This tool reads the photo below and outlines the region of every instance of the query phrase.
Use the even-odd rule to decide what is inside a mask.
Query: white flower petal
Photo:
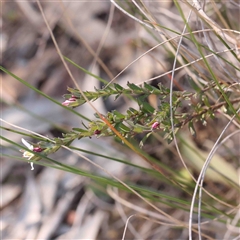
[[[28,159],[29,161],[33,156],[34,158],[34,154],[30,152],[23,150],[22,149],[23,153],[23,157]],[[29,144],[26,140],[22,138],[21,140],[24,145],[30,150],[33,150],[34,149],[33,145]],[[34,170],[33,163],[34,162],[30,162],[31,168],[31,170]]]
[[[34,155],[34,154],[26,151],[23,153],[23,157],[28,159],[29,161]]]
[[[34,162],[30,162],[31,168],[31,170],[34,170],[33,163]]]
[[[22,138],[21,140],[22,142],[28,149],[33,150],[33,145],[29,144],[26,140]]]

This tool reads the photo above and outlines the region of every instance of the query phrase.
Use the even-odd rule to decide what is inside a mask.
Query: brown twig
[[[200,112],[192,114],[192,115],[187,118],[182,122],[175,125],[177,126],[174,127],[182,127],[195,118],[196,118],[208,112],[208,111],[212,111],[212,112],[218,109],[227,104],[226,102],[221,102],[219,103],[206,108]],[[240,98],[236,98],[236,99],[230,101],[232,104],[240,102]]]

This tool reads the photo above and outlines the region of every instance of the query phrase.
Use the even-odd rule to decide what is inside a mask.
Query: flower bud
[[[101,134],[101,131],[100,130],[96,130],[95,129],[94,134],[97,135]]]
[[[33,148],[33,151],[36,152],[42,152],[43,150],[43,149],[39,147],[37,147]]]
[[[71,98],[67,100],[66,100],[61,104],[64,106],[70,106],[68,105],[76,101],[76,98]]]
[[[154,122],[151,127],[152,130],[154,130],[158,128],[159,128],[160,124],[159,122]]]

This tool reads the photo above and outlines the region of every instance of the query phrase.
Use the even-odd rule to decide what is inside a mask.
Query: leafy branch
[[[116,94],[115,100],[122,94],[135,96],[139,109],[129,108],[125,114],[121,113],[116,110],[109,112],[105,115],[102,115],[112,126],[115,129],[125,138],[132,138],[141,133],[145,133],[146,135],[140,143],[141,147],[144,141],[154,132],[158,131],[164,134],[164,138],[171,142],[173,135],[170,120],[170,105],[168,101],[169,93],[169,89],[161,85],[158,85],[159,88],[154,87],[146,83],[141,87],[131,83],[127,83],[128,88],[124,88],[118,84],[106,87],[102,89],[97,89],[93,92],[88,91],[84,92],[89,101],[93,101],[101,97],[108,97]],[[193,93],[182,91],[173,92],[173,103],[172,107],[174,114],[174,120],[175,132],[187,124],[189,124],[189,128],[193,130],[193,120],[198,121],[199,120],[205,122],[208,117],[213,117],[215,111],[216,111],[228,103],[222,102],[211,105],[206,97],[205,92],[216,87],[214,84],[212,87],[208,87],[197,92]],[[38,143],[36,147],[42,149],[44,155],[56,152],[62,145],[68,146],[76,139],[95,136],[100,137],[107,137],[112,136],[117,137],[110,127],[96,114],[96,120],[90,121],[87,127],[84,125],[85,128],[73,128],[69,133],[64,133],[62,138],[56,138],[52,140],[56,143],[42,141]],[[69,94],[64,95],[65,100],[62,104],[69,107],[76,107],[85,103],[86,101],[77,89],[68,88]],[[147,97],[151,94],[154,94],[158,96],[160,104],[157,109],[153,108],[147,101]],[[181,106],[184,100],[191,107],[184,112],[181,107]],[[230,100],[232,104],[240,103],[240,98],[235,98],[237,99]],[[33,160],[39,160],[39,155],[34,156]],[[193,103],[198,97],[196,105]]]
[[[115,101],[121,94],[128,95],[142,95],[147,96],[151,94],[154,94],[158,96],[161,96],[161,98],[164,98],[169,95],[169,89],[166,88],[160,84],[159,83],[159,88],[157,88],[146,83],[145,82],[143,87],[141,87],[129,82],[127,83],[128,88],[124,88],[118,84],[114,83],[113,85],[109,85],[102,89],[96,89],[95,87],[95,91],[88,91],[84,92],[84,93],[86,97],[89,101],[94,101],[102,97],[108,97],[114,95],[115,95]],[[66,104],[67,106],[72,107],[76,107],[86,103],[86,101],[78,89],[74,89],[69,87],[68,88],[67,90],[71,93],[70,94],[66,94],[63,96],[66,100],[66,101],[70,100],[69,104]]]

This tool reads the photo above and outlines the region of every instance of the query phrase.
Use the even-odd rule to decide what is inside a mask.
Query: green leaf
[[[146,113],[154,113],[155,109],[147,102],[144,96],[140,97],[139,98],[138,96],[137,101],[142,111]]]
[[[116,83],[114,83],[114,86],[117,91],[121,92],[125,89],[123,87]]]
[[[128,133],[132,130],[130,128],[123,124],[124,123],[118,122],[120,123],[116,123],[114,127],[119,131],[124,133]]]
[[[115,110],[111,113],[113,114],[113,118],[114,122],[116,122],[121,121],[125,119],[125,115],[122,114],[116,110]]]
[[[149,133],[144,136],[144,137],[140,142],[139,146],[141,149],[144,145],[144,144],[149,137],[150,135],[151,137],[152,132],[149,132]]]
[[[159,89],[146,83],[144,83],[144,88],[145,88],[152,94],[159,94],[160,93]]]
[[[143,92],[142,88],[141,88],[136,85],[132,83],[128,82],[127,85],[129,88],[135,92],[143,93],[141,92]]]
[[[78,128],[72,128],[72,130],[83,133],[86,132],[87,132],[89,131],[84,129]]]

